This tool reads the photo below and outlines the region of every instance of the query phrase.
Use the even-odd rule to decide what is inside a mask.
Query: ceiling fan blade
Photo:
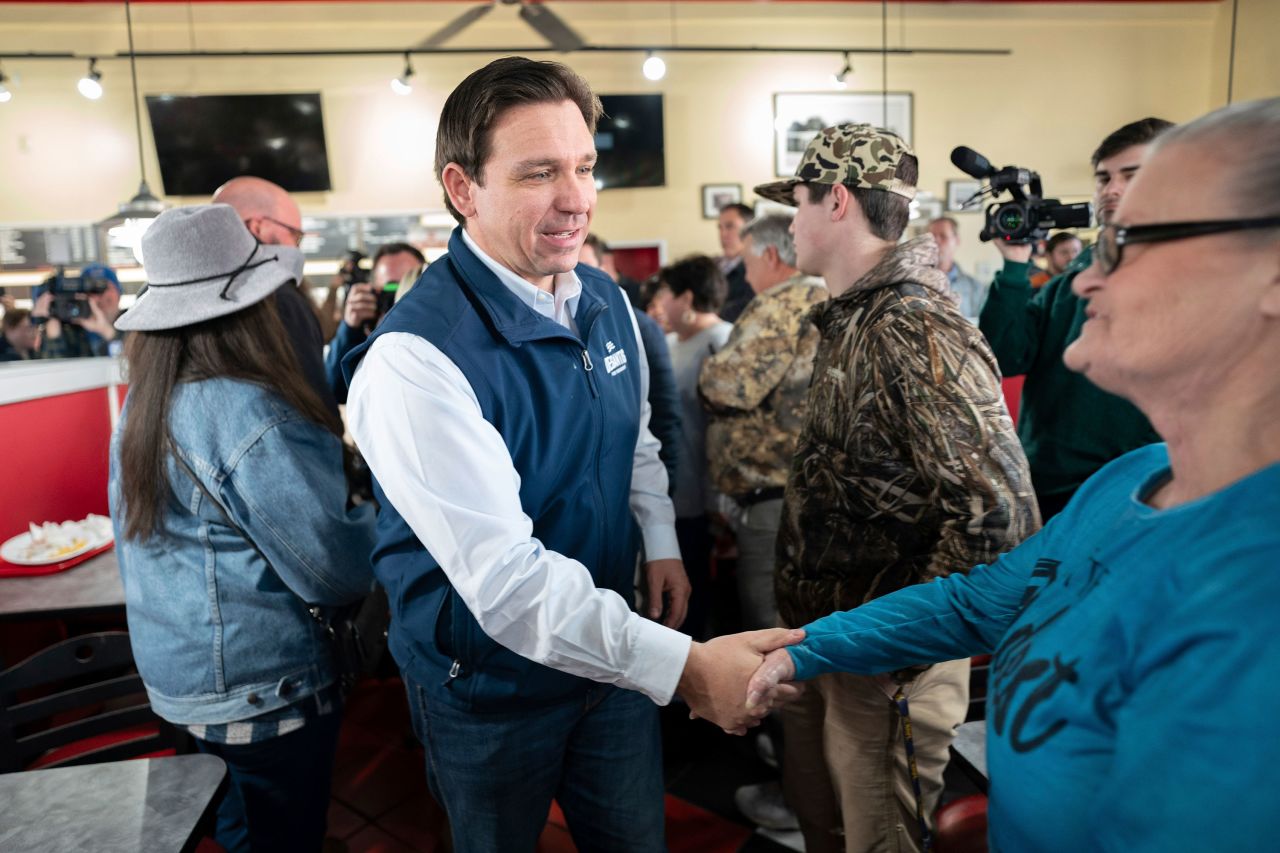
[[[526,22],[555,48],[562,52],[578,50],[585,46],[586,41],[550,9],[543,5],[533,5],[526,2],[521,4],[519,14]]]
[[[457,35],[490,12],[494,6],[494,2],[487,2],[467,10],[422,41],[415,45],[415,49],[425,49],[441,47],[445,43]]]

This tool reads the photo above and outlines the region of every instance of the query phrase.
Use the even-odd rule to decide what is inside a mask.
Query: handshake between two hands
[[[803,629],[786,629],[778,628],[717,637],[705,643],[693,643],[677,689],[691,709],[691,718],[701,717],[715,723],[728,733],[741,735],[758,724],[773,709],[799,696],[803,689],[802,685],[794,683],[795,665],[785,647],[801,642],[805,635]]]

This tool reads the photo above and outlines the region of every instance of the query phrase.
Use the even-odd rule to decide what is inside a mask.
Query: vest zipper
[[[584,348],[581,353],[588,386],[591,392],[593,397],[599,397],[599,393],[593,373],[593,364],[589,354],[588,350]]]
[[[460,674],[462,665],[460,660],[454,659],[449,670],[447,679],[443,682],[443,686],[449,687],[454,679],[458,678]]]

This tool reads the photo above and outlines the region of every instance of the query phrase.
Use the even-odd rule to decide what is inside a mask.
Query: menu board
[[[422,230],[420,215],[366,217],[362,221],[362,232],[367,250],[371,253],[384,244],[394,242],[411,242],[413,237]]]
[[[379,216],[305,216],[301,222],[305,235],[300,246],[308,260],[342,260],[349,250],[358,249],[371,256],[381,245],[392,242],[408,242],[421,247],[444,246],[453,227],[452,221],[437,212],[433,214],[406,214]],[[45,269],[57,266],[77,267],[101,261],[114,268],[136,267],[138,263],[130,247],[109,245],[105,259],[98,241],[98,232],[93,224],[44,226],[0,225],[0,271],[19,271]]]
[[[300,248],[308,259],[319,260],[335,260],[342,259],[348,251],[360,247],[359,220],[353,217],[304,217],[302,223],[305,234]]]
[[[0,226],[0,268],[11,270],[41,269],[51,266],[78,266],[98,261],[100,256],[96,230],[90,225],[72,226],[25,227]],[[134,264],[131,254],[128,263]]]

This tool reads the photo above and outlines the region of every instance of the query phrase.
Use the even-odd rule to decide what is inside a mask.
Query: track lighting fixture
[[[412,67],[409,53],[405,52],[405,65],[404,70],[401,76],[392,80],[390,84],[392,91],[398,95],[406,96],[412,93],[412,88],[411,79],[415,73]]]
[[[846,52],[843,57],[845,61],[843,66],[839,71],[832,75],[831,80],[832,85],[839,88],[844,88],[848,85],[847,77],[853,73],[850,54]]]
[[[664,60],[650,51],[646,54],[646,58],[642,67],[642,72],[647,79],[654,81],[660,80],[665,76],[666,70],[666,66]]]
[[[96,68],[96,59],[90,59],[88,70],[85,76],[78,81],[77,88],[81,95],[91,100],[99,100],[103,93],[103,87],[100,82],[102,75]]]

